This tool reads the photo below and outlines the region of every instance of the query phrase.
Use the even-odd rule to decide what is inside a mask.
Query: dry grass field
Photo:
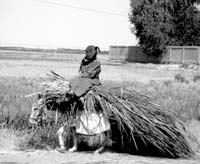
[[[27,119],[31,109],[31,104],[35,101],[36,97],[25,98],[25,95],[41,90],[37,85],[37,77],[45,77],[45,74],[52,70],[63,76],[67,79],[70,79],[78,74],[79,65],[81,60],[84,55],[78,54],[58,54],[27,52],[4,51],[0,50],[0,126],[0,163],[6,162],[27,163],[49,163],[76,164],[81,163],[88,164],[93,163],[97,164],[132,163],[140,164],[143,163],[148,164],[161,163],[165,164],[169,163],[174,164],[178,163],[183,164],[191,163],[196,164],[200,162],[200,158],[197,151],[197,156],[191,159],[170,159],[138,156],[108,152],[99,155],[95,155],[89,152],[68,153],[62,154],[53,151],[51,145],[53,136],[47,137],[49,149],[51,151],[35,150],[31,152],[29,150],[36,147],[38,140],[33,140],[32,147],[26,141],[31,138],[27,133]],[[200,120],[200,82],[198,78],[195,82],[194,77],[199,77],[200,72],[197,68],[187,69],[176,64],[161,65],[155,64],[130,63],[118,61],[110,61],[108,55],[99,55],[98,58],[102,65],[102,71],[100,76],[101,80],[104,85],[120,85],[127,88],[136,90],[141,93],[149,96],[158,103],[176,111],[184,119],[189,130],[200,140],[200,135],[199,131],[200,125],[198,120]]]
[[[56,72],[69,79],[74,76],[78,74],[79,65],[81,60],[84,55],[82,54],[55,54],[32,52],[34,53],[26,52],[22,52],[4,51],[0,50],[0,77],[29,77],[36,78],[34,77],[44,76],[49,70],[53,70]],[[158,81],[169,80],[174,80],[174,75],[181,74],[189,80],[191,80],[197,71],[188,71],[184,69],[181,69],[179,65],[174,64],[170,65],[143,64],[122,62],[118,61],[110,61],[108,55],[99,55],[98,58],[102,64],[102,68],[101,79],[104,80],[108,80],[122,82],[126,81],[130,82],[139,81],[145,83],[154,80]]]

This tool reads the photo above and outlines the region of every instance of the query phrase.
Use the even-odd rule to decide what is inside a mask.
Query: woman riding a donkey
[[[73,137],[73,147],[67,151],[72,152],[77,151],[78,147],[77,138],[77,134],[92,136],[99,134],[104,133],[106,137],[101,146],[94,153],[98,153],[102,152],[106,145],[109,139],[110,124],[107,117],[104,116],[102,111],[100,111],[94,107],[90,109],[84,109],[84,98],[89,96],[92,92],[91,90],[93,86],[97,86],[101,85],[99,79],[99,75],[101,71],[101,66],[99,61],[97,61],[97,55],[99,51],[100,51],[98,47],[90,45],[86,48],[85,53],[85,57],[82,59],[79,70],[79,76],[72,79],[69,84],[70,90],[66,93],[77,102],[76,109],[72,109],[72,118],[70,124],[65,124],[57,131],[59,142],[59,148],[56,149],[60,152],[64,152],[66,151],[65,147],[63,134],[66,128],[71,128]],[[32,112],[32,116],[30,116],[30,121],[34,116],[36,112],[35,108]]]

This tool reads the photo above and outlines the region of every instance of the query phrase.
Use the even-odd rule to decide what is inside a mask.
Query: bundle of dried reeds
[[[84,110],[101,110],[110,120],[116,126],[111,126],[113,132],[117,129],[120,140],[121,146],[125,148],[132,146],[136,149],[135,150],[141,149],[138,143],[138,138],[147,148],[149,144],[150,145],[156,148],[157,151],[165,156],[178,157],[187,157],[195,154],[187,139],[187,133],[184,129],[184,127],[180,120],[178,120],[173,112],[163,107],[152,102],[151,99],[146,96],[142,95],[135,91],[131,90],[132,91],[123,89],[123,93],[120,87],[118,88],[109,88],[101,86],[94,86],[91,90],[84,98]],[[69,95],[65,94],[70,90],[68,81],[59,75],[53,72],[48,75],[48,79],[44,79],[42,84],[46,91],[42,92],[47,101],[53,101],[57,100],[65,102]]]
[[[43,98],[45,103],[54,102],[63,102],[68,101],[69,96],[66,94],[70,91],[69,82],[64,78],[58,74],[52,71],[49,71],[51,72],[47,74],[47,78],[41,78],[39,79],[39,83],[42,88],[42,92],[41,90],[39,93],[42,97]]]
[[[163,154],[164,156],[177,157],[186,157],[190,156],[194,153],[187,139],[189,134],[184,130],[184,127],[180,120],[176,118],[174,113],[167,109],[163,107],[152,102],[151,99],[132,90],[132,91],[123,90],[124,92],[122,93],[120,88],[107,88],[100,86],[102,87],[94,87],[90,95],[93,101],[91,99],[85,100],[86,108],[92,108],[93,106],[97,106],[97,108],[101,108],[105,115],[106,115],[117,124],[117,127],[119,130],[121,138],[121,143],[124,148],[130,147],[130,145],[135,146],[136,150],[140,149],[137,143],[138,141],[142,142],[147,146],[142,148],[144,149],[151,145],[156,148],[158,154]]]

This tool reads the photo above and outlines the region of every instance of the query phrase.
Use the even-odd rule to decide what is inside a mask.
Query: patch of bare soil
[[[8,163],[29,164],[47,164],[45,163],[52,164],[123,164],[121,163],[128,164],[170,164],[199,164],[200,162],[200,156],[195,156],[194,158],[190,159],[171,159],[163,158],[147,157],[139,156],[124,154],[113,153],[109,152],[105,152],[101,154],[94,154],[91,152],[84,152],[68,153],[68,152],[63,154],[53,151],[37,151],[30,152],[4,151],[0,151],[0,163],[4,163],[4,164]]]

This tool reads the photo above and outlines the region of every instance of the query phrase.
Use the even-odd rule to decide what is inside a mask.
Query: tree
[[[182,2],[179,1],[178,5],[173,8],[175,8],[173,14],[172,12],[174,19],[173,18],[174,28],[174,33],[173,37],[175,41],[173,44],[183,46],[199,46],[200,44],[200,32],[199,34],[200,28],[200,13],[197,9],[197,8],[190,4],[189,6],[188,6]]]
[[[200,45],[200,13],[197,9],[193,4],[198,1],[190,0],[131,0],[130,7],[131,5],[131,10],[129,18],[130,18],[130,22],[134,25],[134,29],[132,29],[136,36],[139,40],[139,44],[148,55],[160,55],[165,50],[166,46],[175,45]]]

